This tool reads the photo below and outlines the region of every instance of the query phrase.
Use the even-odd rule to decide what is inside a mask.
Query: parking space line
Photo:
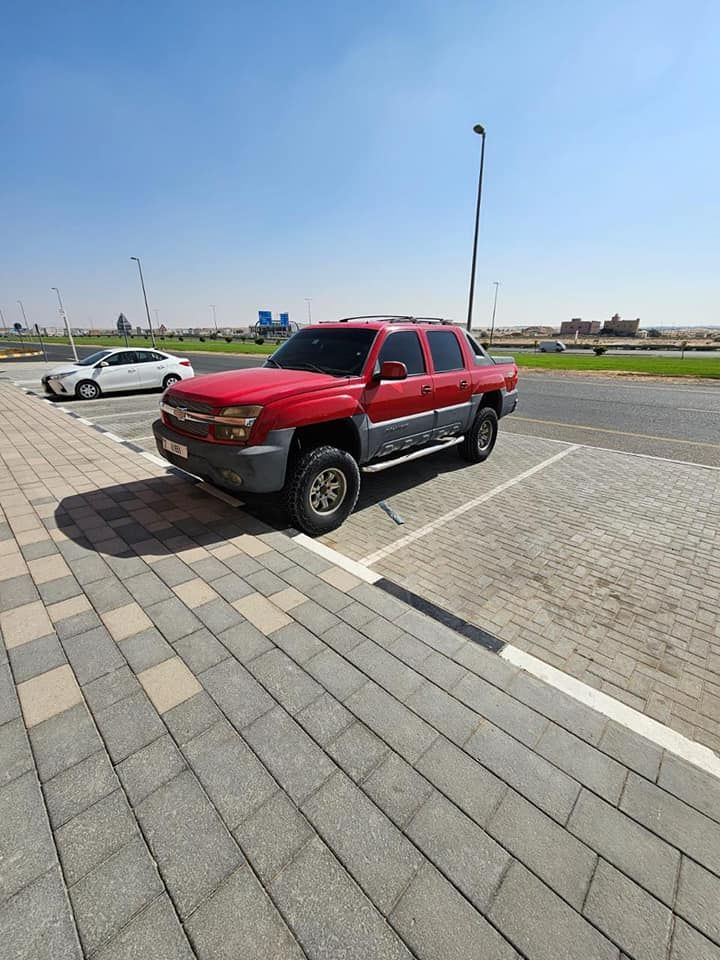
[[[427,535],[445,524],[491,499],[563,458],[581,447],[577,444],[570,444],[565,449],[487,492],[450,511],[411,533],[363,558],[358,562],[363,565],[370,566],[403,548],[410,543]]]
[[[707,442],[682,439],[617,430],[586,425],[579,425],[561,421],[556,421],[537,418],[532,418],[514,415],[516,420],[540,424],[562,427],[566,429],[570,429],[611,434],[616,435],[640,438],[668,443],[707,447],[720,450],[720,444]]]
[[[157,407],[150,410],[140,410],[128,411],[120,413],[102,414],[93,417],[96,420],[113,419],[137,416],[141,416],[149,414],[159,414]]]
[[[713,775],[720,777],[720,758],[711,749],[700,744],[616,699],[565,673],[511,644],[507,644],[500,652],[499,656],[598,712],[632,730],[636,733]]]
[[[720,466],[713,465],[664,457],[614,448],[609,448],[587,444],[575,444],[580,448],[595,451],[607,452],[620,455],[646,459],[707,470],[720,471]],[[547,437],[542,437],[508,430],[506,435],[559,444],[568,444],[570,441]]]

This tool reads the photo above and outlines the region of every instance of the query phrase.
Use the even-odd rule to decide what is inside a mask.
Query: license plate
[[[162,438],[162,444],[164,449],[180,457],[187,459],[188,455],[188,450],[187,446]]]

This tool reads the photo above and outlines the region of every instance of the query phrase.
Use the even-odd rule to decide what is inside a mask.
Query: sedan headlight
[[[215,426],[214,430],[216,439],[242,442],[247,440],[256,421],[262,410],[262,406],[230,406],[222,409],[215,419]]]
[[[74,370],[73,372],[65,372],[57,374],[49,374],[47,379],[58,380],[62,380],[66,378],[74,375]]]

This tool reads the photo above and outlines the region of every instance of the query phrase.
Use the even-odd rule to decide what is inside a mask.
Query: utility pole
[[[57,295],[59,305],[60,315],[63,320],[72,350],[75,362],[78,363],[78,356],[77,351],[69,324],[67,315],[64,309],[59,289],[55,286],[50,289],[55,291]]]
[[[212,311],[213,320],[216,336],[218,333],[218,329],[216,317],[216,305],[212,304],[211,303],[210,307]]]
[[[484,160],[486,133],[484,127],[480,124],[476,124],[473,128],[474,132],[481,136],[481,148],[479,174],[476,205],[473,247],[469,295],[467,321],[467,330],[471,332],[477,255],[482,188],[483,182]]]
[[[493,335],[494,333],[496,313],[498,294],[498,289],[500,284],[499,280],[494,282],[495,289],[493,306],[492,315],[490,336],[489,341],[489,345],[492,346]]]
[[[305,299],[307,306],[307,310],[308,324],[312,323],[311,312],[311,304],[312,298],[307,297],[303,299]]]
[[[0,322],[1,320],[6,336],[8,332],[8,328],[1,308],[0,311]]]
[[[150,316],[146,291],[140,258],[133,256],[130,259],[137,262],[145,306],[147,319],[153,347],[156,348],[155,336]]]

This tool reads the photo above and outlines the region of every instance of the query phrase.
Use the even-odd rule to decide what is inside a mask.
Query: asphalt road
[[[553,373],[533,374],[520,372],[520,406],[517,412],[503,421],[502,429],[511,432],[720,467],[720,388],[704,384],[650,383],[616,378],[575,375],[566,377]],[[157,394],[112,396],[91,402],[70,401],[75,409],[121,436],[130,438],[152,449],[149,426],[157,413]],[[196,375],[257,366],[265,359],[259,356],[204,354],[192,352],[191,356]],[[39,379],[37,357],[33,361],[0,361],[0,372],[29,386]],[[70,358],[69,347],[55,346],[48,348],[55,363]],[[92,348],[78,348],[82,356],[93,352]]]

